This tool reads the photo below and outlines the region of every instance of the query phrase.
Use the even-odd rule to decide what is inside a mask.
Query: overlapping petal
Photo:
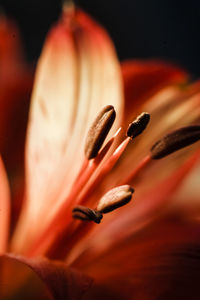
[[[75,270],[68,268],[64,263],[56,261],[50,261],[44,258],[28,259],[24,257],[12,255],[8,254],[0,257],[0,270],[1,286],[0,295],[2,300],[13,299],[27,300],[28,299],[48,300],[53,299],[57,300],[72,299],[76,300],[83,298],[92,284],[92,280],[88,277]]]
[[[128,60],[124,62],[121,65],[124,84],[124,91],[126,104],[125,107],[125,111],[124,115],[126,121],[131,122],[130,118],[134,116],[138,112],[141,105],[145,102],[150,98],[161,90],[169,86],[175,86],[179,84],[182,84],[187,81],[188,77],[187,73],[183,70],[169,63],[165,63],[158,60],[146,61],[132,60]]]
[[[136,138],[133,142],[129,144],[125,154],[113,171],[112,176],[108,176],[103,185],[107,189],[111,184],[115,185],[120,183],[122,175],[126,178],[137,165],[139,161],[147,155],[152,145],[162,136],[168,132],[179,127],[198,123],[200,120],[200,89],[199,82],[186,86],[180,86],[180,83],[185,81],[187,77],[184,72],[180,69],[157,62],[142,63],[142,62],[129,61],[122,65],[122,69],[124,77],[125,87],[125,113],[123,123],[127,126],[137,115],[143,111],[149,112],[151,116],[151,120],[147,128],[142,135]],[[155,184],[160,180],[171,173],[182,164],[193,151],[198,148],[198,144],[175,154],[148,166],[148,174],[142,173],[142,189],[147,188]],[[139,177],[131,183],[135,185],[139,183]],[[145,88],[142,90],[142,85]]]
[[[0,158],[0,254],[4,253],[6,250],[7,252],[9,234],[10,218],[10,193],[8,181],[6,173],[1,157]]]
[[[197,162],[199,162],[199,151],[198,151],[180,167],[166,178],[150,188],[146,190],[136,190],[136,194],[131,203],[118,211],[114,212],[109,216],[103,220],[101,226],[97,226],[93,232],[83,240],[78,241],[71,252],[67,254],[67,262],[77,267],[93,264],[94,260],[98,260],[99,255],[101,258],[105,253],[110,252],[116,253],[125,240],[130,240],[130,248],[133,241],[133,237],[144,228],[148,228],[149,225],[157,219],[162,217],[166,214],[176,211],[182,211],[180,209],[171,209],[171,206],[174,206],[173,197],[183,184],[188,175],[193,169]],[[183,209],[183,203],[179,204]],[[185,216],[182,212],[182,217],[186,217]]]
[[[32,98],[28,126],[26,149],[26,189],[25,200],[18,226],[12,241],[11,250],[21,254],[42,254],[49,250],[48,255],[66,258],[65,263],[36,257],[29,259],[22,256],[6,255],[0,257],[1,282],[3,299],[16,299],[19,292],[19,299],[61,299],[79,299],[87,293],[88,299],[189,299],[191,288],[198,300],[199,292],[197,279],[200,270],[199,243],[200,232],[199,214],[193,215],[192,209],[187,213],[187,206],[181,202],[182,194],[177,192],[189,174],[199,162],[200,153],[197,145],[185,149],[161,161],[149,161],[147,167],[130,180],[136,190],[134,201],[104,217],[101,225],[79,224],[72,222],[70,197],[76,175],[84,162],[84,141],[89,127],[99,110],[107,104],[113,105],[117,111],[118,120],[113,130],[121,124],[124,128],[121,136],[125,135],[126,126],[139,112],[148,111],[151,115],[151,122],[146,131],[129,145],[126,153],[109,173],[104,175],[101,184],[95,186],[91,203],[97,204],[100,196],[111,188],[122,183],[137,165],[140,160],[148,154],[153,143],[165,133],[178,127],[200,122],[200,86],[199,82],[188,87],[184,86],[188,75],[183,70],[161,62],[139,62],[129,61],[122,65],[122,75],[112,43],[103,29],[80,10],[68,5],[58,24],[53,27],[48,36],[38,64]],[[7,248],[9,209],[9,196],[5,173],[0,163],[1,187],[1,208],[4,213],[0,221],[2,232],[0,239],[0,250],[2,254]],[[92,288],[90,278],[68,267],[72,266],[95,278],[95,282]],[[124,80],[125,108],[123,113],[122,76]],[[48,243],[55,247],[54,252],[48,249]],[[70,219],[65,228],[65,216]],[[18,273],[16,281],[9,280]],[[190,193],[187,189],[187,198]],[[155,285],[159,280],[159,286]]]
[[[109,251],[98,260],[94,260],[92,264],[88,266],[87,272],[94,274],[99,285],[94,291],[93,298],[100,299],[104,296],[106,300],[114,296],[114,299],[191,299],[189,298],[197,299],[200,297],[198,283],[200,264],[199,248],[200,246],[199,240],[200,228],[198,223],[184,222],[179,215],[174,215],[158,221],[136,235],[130,240],[125,241],[116,251]]]
[[[16,167],[17,164],[23,164],[23,153],[25,133],[28,111],[29,99],[32,86],[32,71],[25,62],[21,45],[20,35],[15,24],[4,15],[0,15],[0,115],[0,149],[3,157],[9,167]],[[15,150],[13,154],[13,146]]]
[[[64,201],[83,160],[83,154],[84,140],[89,126],[99,110],[107,103],[114,105],[117,111],[122,111],[122,88],[120,70],[113,46],[104,30],[86,15],[79,10],[69,16],[64,14],[62,20],[52,29],[47,38],[38,66],[31,104],[28,129],[26,151],[26,201],[19,227],[14,243],[14,248],[21,251],[27,236],[35,236],[41,228],[41,219],[45,215],[42,226],[45,227]]]

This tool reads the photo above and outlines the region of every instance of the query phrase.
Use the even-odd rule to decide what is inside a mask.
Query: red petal
[[[8,181],[5,169],[2,161],[0,156],[0,253],[4,253],[6,250],[9,231],[10,211],[10,195]]]
[[[98,291],[97,295],[105,293],[111,297],[112,293],[117,297],[113,299],[134,299],[141,300],[146,299],[150,300],[157,299],[199,299],[200,295],[199,283],[200,269],[200,257],[199,253],[200,245],[200,229],[199,224],[185,223],[178,219],[178,216],[173,218],[159,221],[140,233],[132,239],[127,240],[120,248],[107,253],[107,255],[94,262],[86,271],[94,274],[101,287]],[[92,290],[94,299],[101,299],[95,296],[95,285]]]
[[[172,197],[173,195],[181,185],[193,168],[199,159],[199,150],[180,167],[173,173],[168,176],[152,187],[147,192],[135,195],[135,198],[133,202],[121,209],[119,214],[113,212],[109,219],[105,219],[102,223],[100,227],[96,227],[92,235],[81,244],[77,244],[75,249],[77,250],[78,254],[74,259],[73,265],[78,268],[87,265],[91,264],[95,256],[98,261],[98,255],[103,255],[104,252],[111,252],[126,240],[135,236],[143,228],[147,228],[156,219],[160,218],[167,213],[169,213],[169,210],[172,206]],[[91,254],[90,249],[90,245],[93,245]],[[104,243],[101,241],[107,241]]]
[[[0,14],[0,51],[1,55],[0,60],[1,64],[0,73],[0,150],[7,164],[12,164],[13,168],[13,162],[19,164],[19,157],[23,163],[23,145],[25,134],[25,129],[26,119],[32,82],[31,70],[26,66],[22,53],[20,36],[15,24],[4,16]],[[15,151],[12,151],[14,147]]]
[[[24,257],[16,256],[11,254],[0,257],[0,268],[1,272],[0,283],[3,288],[1,290],[1,299],[18,299],[22,300],[33,299],[54,299],[58,300],[71,299],[81,299],[89,289],[92,282],[90,278],[72,269],[69,269],[63,262],[53,261],[43,258],[29,259]]]
[[[140,105],[146,100],[161,89],[170,85],[182,83],[187,79],[187,74],[182,70],[176,67],[166,63],[158,61],[137,61],[132,60],[122,63],[122,73],[124,81],[125,105],[125,116],[131,116],[131,114],[135,113],[135,109]]]
[[[0,259],[0,287],[1,285],[0,294],[0,299],[3,300],[28,300],[26,299],[33,300],[37,299],[40,300],[53,300],[49,292],[47,287],[35,273],[31,270],[29,266],[17,259],[6,256],[2,256]]]

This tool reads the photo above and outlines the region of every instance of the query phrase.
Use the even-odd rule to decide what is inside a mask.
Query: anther
[[[102,213],[107,213],[112,211],[126,204],[131,200],[134,190],[131,186],[127,185],[123,185],[114,188],[109,191],[101,198],[96,210]]]
[[[86,140],[85,147],[85,154],[88,159],[91,159],[95,157],[100,149],[106,137],[112,126],[115,119],[116,114],[113,106],[109,105],[103,108],[97,116],[95,120],[89,130],[88,133]]]
[[[129,126],[127,130],[127,136],[132,138],[132,139],[139,135],[144,131],[148,124],[150,120],[150,114],[146,112],[144,112],[140,114],[133,122],[129,124]]]
[[[194,126],[189,126],[181,128],[170,133],[166,135],[156,142],[151,149],[151,155],[153,159],[159,159],[164,157],[176,151],[181,149],[194,143],[200,139],[200,125],[192,125]]]
[[[102,216],[101,212],[94,210],[84,206],[79,205],[75,207],[74,207],[72,211],[72,214],[73,218],[85,221],[94,221],[94,222],[99,224],[100,223],[103,216]]]

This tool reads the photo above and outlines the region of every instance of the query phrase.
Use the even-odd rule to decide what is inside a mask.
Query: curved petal
[[[129,174],[135,167],[145,156],[149,151],[151,147],[159,138],[172,130],[180,127],[200,123],[200,84],[198,82],[182,89],[177,87],[172,87],[160,90],[154,95],[148,99],[145,99],[145,103],[138,104],[138,108],[139,112],[146,111],[151,114],[151,120],[146,130],[138,137],[130,143],[126,151],[126,155],[122,156],[120,163],[113,171],[111,176],[108,177],[106,183],[109,187],[112,176],[112,180],[111,184],[118,184],[123,176],[127,178]],[[186,148],[162,160],[158,163],[147,166],[149,168],[147,181],[146,182],[144,175],[142,179],[144,186],[152,185],[161,178],[172,172],[183,163],[186,158],[198,147],[198,143],[194,146]],[[149,175],[154,173],[154,176],[149,177]],[[134,101],[132,104],[134,110]],[[137,114],[134,113],[135,118]]]
[[[93,261],[93,264],[87,267],[87,272],[92,273],[96,278],[99,283],[99,287],[93,286],[93,297],[99,300],[98,295],[106,294],[105,299],[112,298],[112,293],[118,299],[191,299],[199,299],[200,295],[199,285],[200,265],[200,257],[199,253],[200,245],[199,239],[200,235],[200,229],[199,224],[191,223],[186,223],[180,220],[178,216],[171,216],[171,218],[156,222],[133,238],[126,241],[123,245],[109,252],[98,260]]]
[[[31,103],[26,148],[26,169],[27,197],[21,220],[13,242],[13,249],[21,252],[23,247],[28,246],[26,240],[28,235],[30,241],[54,216],[66,197],[69,190],[84,158],[84,139],[91,123],[100,109],[107,104],[114,105],[117,111],[122,110],[122,90],[120,69],[112,43],[104,30],[84,13],[76,10],[75,14],[64,14],[61,21],[53,27],[48,36],[38,64]],[[44,220],[41,225],[40,219]]]
[[[85,240],[80,240],[73,249],[72,254],[68,253],[67,261],[76,267],[89,264],[93,262],[94,258],[98,260],[98,256],[103,256],[107,252],[113,251],[121,244],[123,244],[124,240],[134,237],[143,228],[147,228],[155,219],[163,217],[175,203],[172,203],[174,194],[181,186],[196,164],[199,160],[200,151],[198,151],[171,175],[145,191],[141,187],[141,190],[136,188],[136,194],[132,202],[118,211],[113,212],[106,218],[105,216],[101,226],[97,226],[89,236],[85,237]]]
[[[64,263],[56,261],[51,261],[45,258],[29,259],[19,256],[9,254],[0,257],[0,279],[1,289],[0,294],[2,300],[11,299],[18,299],[22,300],[33,299],[53,299],[57,300],[72,299],[77,300],[82,298],[91,286],[92,280],[79,272],[68,268]]]
[[[17,78],[14,78],[15,72],[17,67],[19,67],[20,63],[23,61],[22,56],[22,52],[20,36],[17,27],[14,23],[14,22],[9,19],[3,14],[0,13],[0,43],[1,55],[0,60],[1,64],[0,75],[1,81],[3,80],[5,83],[7,79],[11,78],[17,80]]]
[[[123,62],[121,66],[124,83],[124,91],[126,104],[125,105],[125,113],[124,111],[125,118],[129,120],[138,108],[140,106],[154,94],[165,87],[179,84],[183,83],[187,80],[187,76],[186,72],[179,68],[168,63],[160,61],[141,61],[130,60]]]
[[[22,183],[24,178],[24,152],[25,134],[27,122],[29,101],[32,85],[32,70],[25,62],[21,45],[21,41],[17,26],[7,17],[0,13],[0,152],[7,168],[12,189],[12,212],[11,227],[15,223],[18,216],[22,198],[17,195],[19,190],[23,191]],[[0,238],[3,238],[2,233]],[[0,230],[1,233],[2,228]]]
[[[23,155],[25,132],[29,100],[32,84],[32,71],[25,63],[25,61],[21,47],[21,42],[19,33],[15,24],[9,19],[3,15],[0,14],[0,69],[0,150],[8,167],[14,168],[18,164],[19,166],[19,160],[23,165]],[[15,151],[12,150],[14,146]]]
[[[8,181],[6,173],[1,157],[0,158],[0,254],[4,253],[6,251],[7,247],[8,237],[9,233],[10,215],[10,194]]]

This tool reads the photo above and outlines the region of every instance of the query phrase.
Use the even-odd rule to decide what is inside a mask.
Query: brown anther
[[[148,124],[150,120],[150,114],[146,112],[144,112],[140,114],[133,122],[129,124],[127,131],[127,136],[132,138],[132,139],[139,135],[144,131]]]
[[[170,133],[166,135],[155,143],[151,149],[151,155],[153,159],[159,159],[164,157],[176,151],[181,149],[194,143],[200,139],[200,125],[192,125],[194,126],[189,126],[181,128]]]
[[[101,212],[99,212],[97,211],[84,206],[78,205],[79,206],[74,207],[72,211],[72,214],[73,218],[85,221],[94,221],[94,222],[99,224],[100,223],[103,216],[102,216]]]
[[[131,186],[127,185],[123,185],[114,188],[109,191],[101,198],[96,210],[102,213],[107,213],[112,211],[126,204],[131,200],[134,190]]]
[[[109,105],[103,108],[97,116],[95,120],[89,130],[88,133],[86,140],[85,147],[85,154],[88,159],[91,159],[95,157],[100,149],[106,137],[112,126],[116,116],[116,114],[113,106]]]

